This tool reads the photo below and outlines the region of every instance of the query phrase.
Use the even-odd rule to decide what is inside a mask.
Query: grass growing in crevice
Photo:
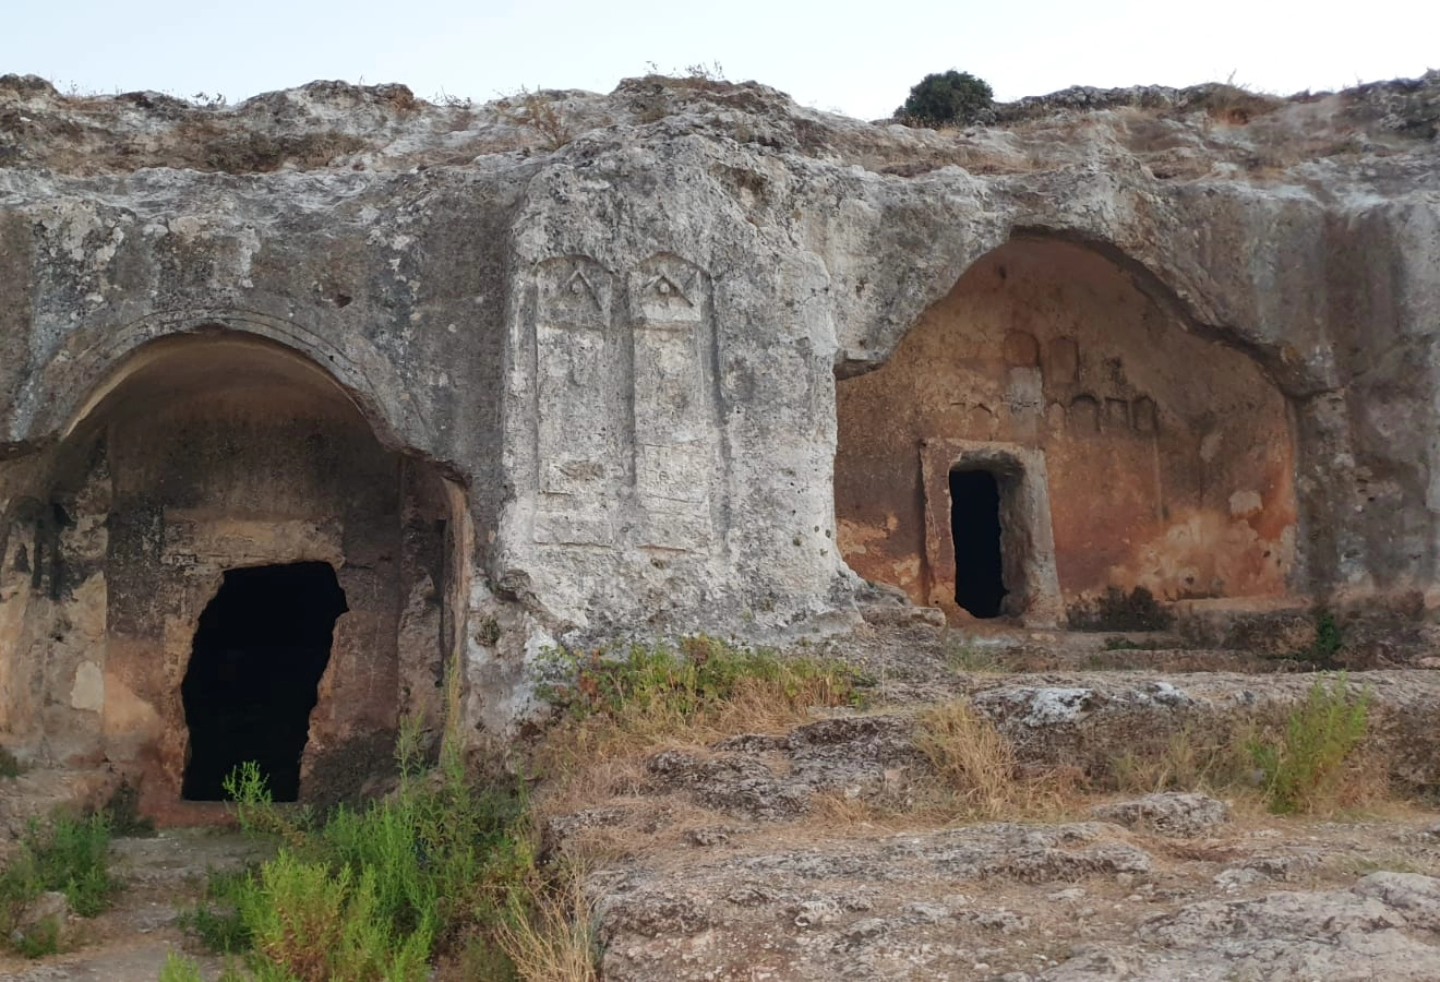
[[[1147,632],[1167,630],[1174,624],[1174,614],[1145,587],[1136,587],[1128,593],[1112,585],[1104,594],[1073,605],[1066,611],[1070,629],[1079,631],[1136,632]]]
[[[952,635],[947,637],[944,646],[944,657],[948,668],[953,672],[959,674],[979,674],[1000,672],[1004,666],[1001,659],[994,650],[977,645],[973,639]]]
[[[1107,637],[1104,641],[1103,650],[1107,652],[1134,651],[1160,651],[1175,647],[1173,644],[1151,639],[1139,641],[1119,635]]]
[[[512,915],[500,923],[496,937],[501,949],[519,977],[530,982],[588,982],[594,978],[598,940],[595,933],[595,912],[578,873],[573,870],[570,875],[554,879],[543,888],[530,890],[531,910],[512,909]],[[474,975],[479,979],[494,976]]]
[[[1318,679],[1310,689],[1305,702],[1290,713],[1281,735],[1253,740],[1247,749],[1263,778],[1264,792],[1271,810],[1278,814],[1321,811],[1344,803],[1348,766],[1367,735],[1371,697],[1369,690],[1353,693],[1343,672],[1328,685]]]
[[[1258,724],[1248,718],[1231,720],[1220,726],[1188,725],[1169,735],[1161,745],[1146,747],[1142,744],[1115,757],[1102,778],[1104,784],[1120,791],[1148,793],[1175,791],[1221,792],[1244,788],[1254,790],[1253,766],[1246,748],[1258,732]]]
[[[1194,721],[1159,743],[1136,739],[1136,746],[1111,761],[1104,782],[1120,791],[1200,791],[1248,796],[1273,814],[1324,813],[1372,804],[1389,796],[1387,765],[1366,747],[1371,699],[1369,691],[1356,692],[1343,674],[1314,682],[1299,705]]]
[[[52,953],[58,948],[60,925],[47,920],[22,928],[26,910],[41,894],[52,891],[64,893],[69,910],[80,917],[93,917],[108,908],[119,886],[108,867],[111,833],[108,818],[102,813],[83,818],[59,815],[47,829],[33,822],[22,839],[18,854],[0,874],[0,941],[11,944],[18,952],[31,957]]]
[[[1068,768],[1028,769],[1021,766],[1013,746],[991,721],[965,701],[957,700],[930,708],[919,716],[914,745],[927,758],[934,772],[940,794],[931,796],[929,807],[939,809],[952,819],[983,820],[1053,817],[1064,812],[1073,802],[1077,789],[1076,775]]]
[[[1138,735],[1122,754],[1107,756],[1099,751],[1121,735],[1109,733],[1087,751],[1083,738],[1072,767],[1062,761],[1027,767],[1013,743],[965,699],[929,708],[918,717],[914,744],[929,762],[936,793],[916,795],[913,811],[928,811],[952,820],[1052,819],[1076,810],[1086,796],[1114,792],[1200,791],[1240,799],[1276,814],[1326,814],[1372,805],[1388,797],[1387,766],[1365,747],[1371,701],[1369,691],[1356,692],[1343,674],[1315,682],[1300,705],[1198,718],[1170,734]]]
[[[146,838],[156,835],[155,822],[141,814],[139,788],[127,779],[123,779],[102,810],[110,826],[113,835],[117,837]]]
[[[870,681],[849,665],[815,658],[782,658],[772,650],[741,647],[705,636],[683,638],[678,647],[634,645],[622,652],[553,653],[544,667],[547,680],[539,694],[560,711],[562,718],[540,753],[540,769],[549,774],[568,773],[583,765],[656,747],[668,743],[702,743],[737,733],[775,731],[807,720],[814,708],[863,707]]]

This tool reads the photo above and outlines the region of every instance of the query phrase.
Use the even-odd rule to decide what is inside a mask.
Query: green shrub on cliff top
[[[935,128],[943,126],[962,126],[983,121],[993,105],[993,92],[988,83],[968,73],[952,70],[946,72],[930,74],[912,88],[906,101],[895,113],[896,118],[908,125]]]

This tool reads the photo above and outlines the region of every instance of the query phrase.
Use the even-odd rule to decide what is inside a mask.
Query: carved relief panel
[[[540,498],[534,532],[535,541],[546,544],[605,545],[612,539],[611,501],[621,478],[622,415],[619,392],[623,351],[615,341],[612,315],[613,277],[602,265],[586,257],[572,256],[545,261],[537,268],[533,311],[534,323],[536,457]]]
[[[687,551],[707,548],[713,535],[710,486],[717,459],[718,423],[711,385],[714,341],[709,277],[702,269],[677,256],[661,253],[645,261],[630,275],[628,287],[633,334],[633,418],[635,499],[640,513],[636,544],[646,547]]]

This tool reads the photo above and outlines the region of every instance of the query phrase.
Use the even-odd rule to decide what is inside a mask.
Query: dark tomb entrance
[[[190,753],[183,780],[182,796],[188,800],[223,800],[223,778],[245,761],[256,761],[276,801],[294,801],[298,798],[301,755],[308,736],[309,716],[317,701],[317,686],[329,659],[335,622],[348,609],[333,567],[325,563],[312,562],[228,570],[218,593],[200,616],[189,666],[181,688],[190,740]]]
[[[1002,602],[1008,591],[1004,583],[1001,546],[1002,526],[1000,513],[1001,495],[996,475],[986,470],[954,470],[948,475],[951,501],[951,525],[956,565],[956,603],[976,618],[992,618],[1000,615]]]

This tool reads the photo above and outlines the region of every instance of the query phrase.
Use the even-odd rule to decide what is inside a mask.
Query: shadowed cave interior
[[[300,759],[308,736],[309,716],[317,701],[317,686],[329,660],[336,619],[348,609],[334,569],[327,563],[311,562],[226,570],[221,587],[200,617],[182,693],[191,744],[181,793],[186,800],[224,800],[223,779],[242,762],[257,761],[276,801],[295,801],[299,793]]]
[[[1001,614],[1003,601],[1008,591],[1004,583],[1001,546],[1000,490],[995,474],[984,470],[953,470],[949,475],[951,506],[951,525],[956,563],[956,603],[977,618],[994,618]]]

